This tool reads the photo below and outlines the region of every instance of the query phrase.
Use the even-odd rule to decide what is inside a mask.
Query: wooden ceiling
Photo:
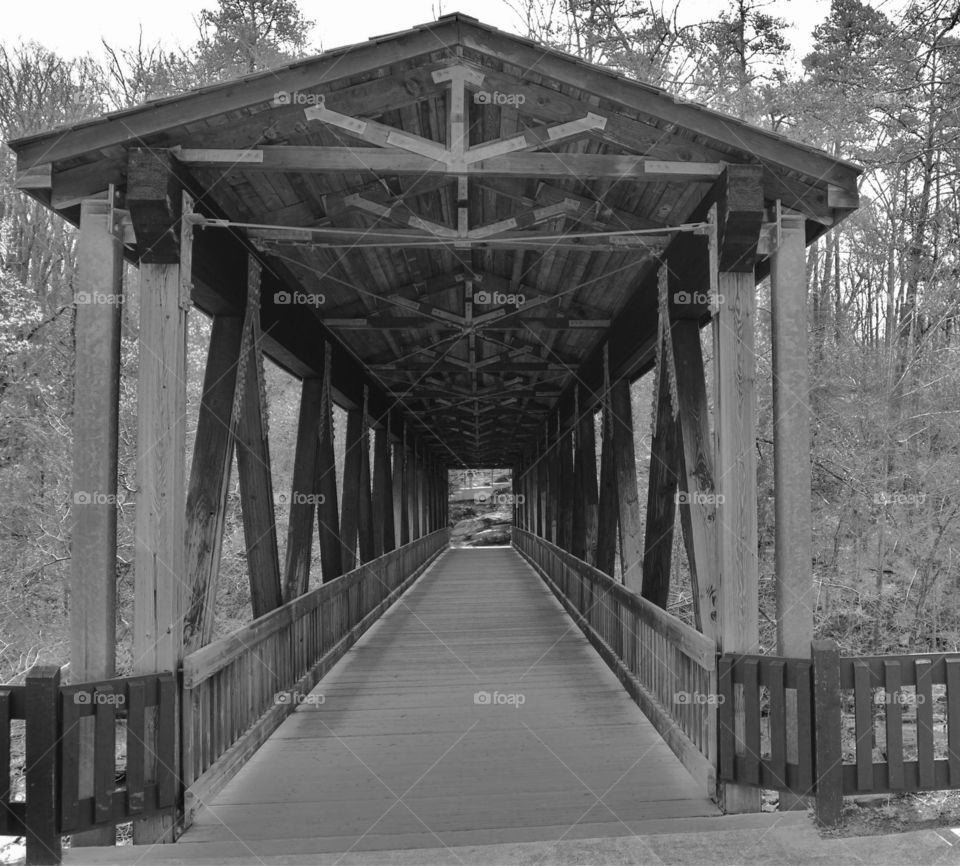
[[[59,131],[10,142],[18,156],[19,186],[76,223],[80,201],[113,186],[123,195],[130,148],[173,149],[179,176],[198,198],[198,235],[228,233],[254,249],[278,282],[264,300],[264,321],[281,322],[266,350],[295,374],[310,375],[322,364],[321,338],[335,338],[353,376],[377,392],[380,406],[420,431],[435,455],[452,466],[510,465],[539,436],[558,399],[587,378],[585,368],[614,327],[629,328],[637,348],[610,359],[615,375],[634,375],[650,363],[658,298],[639,298],[664,249],[699,208],[726,163],[762,164],[765,199],[806,215],[809,239],[825,231],[855,206],[858,168],[783,139],[456,14],[421,27],[324,54],[288,67],[162,100]],[[233,309],[224,298],[197,285],[193,301],[211,313]],[[341,377],[340,402],[356,401]]]

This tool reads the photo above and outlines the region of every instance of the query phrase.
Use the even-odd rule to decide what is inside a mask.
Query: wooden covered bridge
[[[15,141],[19,187],[78,227],[70,683],[46,667],[0,694],[0,761],[9,761],[9,719],[27,719],[27,795],[19,802],[1,790],[0,833],[26,833],[34,862],[57,861],[62,833],[79,845],[112,844],[115,824],[132,820],[135,843],[174,841],[208,856],[416,847],[634,832],[660,819],[758,809],[760,784],[828,798],[830,737],[813,738],[814,695],[829,679],[829,653],[811,662],[812,624],[804,249],[857,206],[857,167],[458,14],[279,68]],[[115,673],[116,509],[121,301],[133,296],[139,307],[134,677]],[[758,612],[755,285],[770,274],[776,470],[776,586],[780,668],[758,659]],[[511,549],[447,550],[447,469],[498,466],[512,470],[515,524]],[[253,622],[214,641],[218,570],[234,454],[246,537]],[[291,491],[278,493],[271,475],[263,358],[303,381]],[[187,317],[213,318],[202,400],[189,467],[185,431]],[[638,491],[629,385],[647,372],[657,379],[648,491]],[[677,514],[691,571],[696,629],[665,612]],[[333,403],[347,411],[345,464],[335,472]],[[276,536],[275,492],[290,503],[285,543]],[[123,260],[138,265],[138,288],[122,285]],[[314,544],[319,547],[321,575],[309,575]]]

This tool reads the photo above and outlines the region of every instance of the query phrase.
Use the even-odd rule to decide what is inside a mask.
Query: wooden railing
[[[61,862],[61,836],[99,826],[108,826],[176,807],[176,682],[173,673],[115,679],[61,686],[58,666],[35,666],[27,675],[25,685],[0,687],[0,835],[25,835],[27,864],[53,864]],[[11,802],[11,720],[25,720],[25,799]]]
[[[715,790],[715,739],[717,703],[716,650],[712,640],[623,586],[608,575],[540,537],[513,526],[513,545],[538,571],[678,757],[710,794]]]
[[[449,539],[449,529],[444,528],[388,553],[297,598],[235,632],[204,647],[184,658],[182,709],[182,773],[185,788],[184,823],[188,826],[197,808],[225,784],[338,659],[399,596],[445,547]]]

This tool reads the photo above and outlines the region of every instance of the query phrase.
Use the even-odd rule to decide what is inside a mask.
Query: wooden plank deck
[[[386,850],[630,835],[660,820],[719,814],[531,568],[510,548],[450,549],[347,654],[313,692],[324,703],[302,704],[200,815],[174,849],[160,845],[140,862],[174,854],[231,856]],[[476,703],[477,692],[514,697],[512,703]]]

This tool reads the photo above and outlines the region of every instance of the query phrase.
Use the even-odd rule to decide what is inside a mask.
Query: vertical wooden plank
[[[0,816],[5,817],[6,812],[5,806],[10,802],[11,775],[10,756],[10,733],[11,693],[9,689],[0,688]],[[4,826],[1,821],[0,826]]]
[[[405,462],[406,451],[405,444],[398,443],[394,445],[393,462],[393,482],[394,520],[400,546],[406,545],[409,541],[409,528],[406,504],[407,498]]]
[[[725,655],[718,660],[718,690],[723,699],[719,702],[717,712],[718,740],[719,778],[728,781],[735,780],[735,752],[734,701],[733,661],[731,656]]]
[[[145,730],[145,708],[146,700],[144,683],[140,680],[133,680],[127,685],[126,764],[126,777],[127,807],[130,814],[137,814],[144,810],[144,765],[145,761],[143,741]],[[184,762],[193,753],[184,747]],[[184,741],[188,739],[189,733],[184,730]],[[191,697],[188,693],[184,703],[189,703]]]
[[[583,500],[584,514],[584,560],[593,566],[596,562],[598,531],[599,492],[598,488],[595,419],[592,412],[585,412],[580,419],[577,433],[578,451],[577,457],[579,464],[581,483],[580,494]]]
[[[25,815],[26,837],[26,863],[30,866],[44,866],[61,863],[61,847],[59,805],[60,767],[58,742],[60,726],[60,669],[56,666],[36,665],[26,675],[26,796]]]
[[[262,363],[262,349],[259,341],[254,338],[246,357],[239,361],[245,367],[242,402],[237,432],[236,455],[253,618],[264,615],[282,604],[282,589],[276,528],[271,465]],[[252,287],[247,303],[259,296],[260,266],[251,258],[248,269],[248,280]]]
[[[787,765],[787,725],[785,675],[785,662],[781,660],[767,661],[770,699],[770,713],[769,718],[771,750],[769,765],[775,781],[781,790],[788,788]]]
[[[916,713],[919,785],[922,790],[935,790],[934,770],[933,701],[931,675],[933,666],[929,659],[915,659],[916,683]]]
[[[408,501],[410,532],[411,541],[419,539],[422,535],[420,521],[420,499],[421,495],[420,474],[421,455],[419,451],[418,444],[414,439],[411,457],[407,464],[408,478]]]
[[[619,538],[623,583],[629,588],[640,593],[642,581],[643,541],[636,476],[630,384],[627,379],[620,379],[612,384],[610,394],[613,437],[613,452],[617,491]]]
[[[758,670],[759,662],[757,658],[746,657],[741,662],[743,686],[744,773],[744,781],[756,785],[760,783],[759,765],[761,752],[759,687]]]
[[[825,826],[836,826],[841,821],[843,801],[843,780],[841,738],[841,716],[839,662],[839,649],[833,640],[815,640],[812,645],[813,674],[816,729],[815,769],[816,779],[816,799],[815,810],[818,822]]]
[[[659,607],[665,608],[669,597],[670,578],[679,472],[678,455],[679,426],[673,414],[669,374],[666,363],[657,376],[658,389],[654,430],[650,456],[645,524],[641,595]],[[665,360],[671,342],[665,339],[661,343],[660,358]]]
[[[873,696],[869,665],[864,662],[856,661],[853,668],[854,672],[855,729],[856,745],[857,791],[870,791],[874,788],[872,755],[874,736],[873,713]]]
[[[902,674],[900,660],[884,660],[884,687],[886,695],[885,716],[888,777],[888,786],[893,791],[904,790],[903,734],[901,694]],[[953,776],[950,784],[954,784]]]
[[[176,735],[176,710],[177,704],[176,683],[173,676],[164,676],[159,679],[158,687],[159,703],[157,710],[158,722],[156,742],[157,756],[157,765],[158,805],[165,807],[174,806],[176,802],[177,766],[175,741]]]
[[[134,671],[141,674],[176,670],[182,655],[182,619],[185,534],[184,529],[185,382],[186,311],[181,304],[179,265],[140,263],[140,339],[138,399],[136,544],[135,548]],[[134,824],[134,840],[136,844],[172,841],[173,823],[169,816],[142,819]]]
[[[242,320],[238,317],[214,316],[208,350],[188,487],[185,526],[185,553],[188,595],[184,620],[184,639],[187,652],[209,643],[214,633],[217,585],[234,447],[234,432],[230,429],[242,332]]]
[[[803,662],[794,664],[796,673],[797,749],[797,792],[804,796],[811,793],[814,787],[814,741],[812,673],[812,665]]]
[[[678,458],[680,491],[684,494],[680,499],[679,510],[693,589],[695,624],[708,637],[716,637],[718,614],[717,532],[715,479],[713,449],[709,423],[710,413],[706,392],[706,378],[698,322],[680,319],[672,324],[672,340],[675,359],[679,408],[678,419],[680,442]]]
[[[116,727],[115,708],[116,693],[112,685],[103,685],[94,692],[95,702],[95,751],[94,794],[95,820],[98,824],[110,821],[112,814],[112,794],[115,778]]]
[[[306,592],[309,586],[314,517],[319,497],[319,432],[323,395],[323,380],[318,378],[304,378],[301,387],[300,406],[291,486],[283,587],[283,601],[289,601]]]

